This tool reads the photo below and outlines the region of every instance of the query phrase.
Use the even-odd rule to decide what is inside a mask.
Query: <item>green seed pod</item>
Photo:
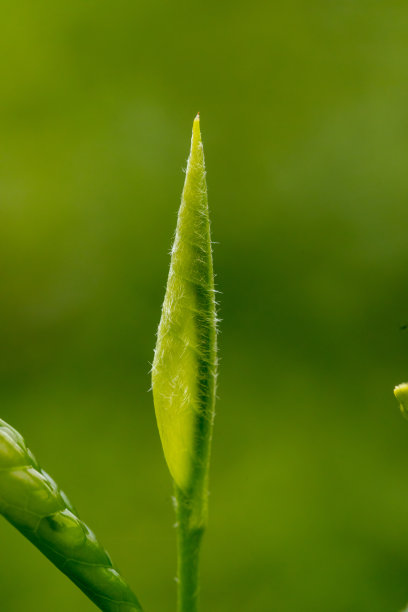
[[[189,497],[191,504],[196,506],[196,523],[205,522],[206,496],[210,446],[214,413],[217,362],[216,349],[216,314],[212,256],[203,147],[201,139],[199,117],[194,120],[190,153],[174,242],[171,254],[171,263],[158,333],[152,372],[152,386],[157,422],[167,464],[177,487]]]
[[[137,599],[127,584],[114,567],[108,554],[99,543],[92,532],[81,520],[66,496],[47,473],[42,470],[19,433],[9,425],[0,419],[0,513],[25,536],[66,575],[104,612],[140,612],[142,609]]]

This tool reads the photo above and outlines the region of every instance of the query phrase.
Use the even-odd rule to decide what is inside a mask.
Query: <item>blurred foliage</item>
[[[1,417],[20,430],[44,467],[53,474],[113,556],[148,611],[175,609],[175,544],[171,489],[154,419],[149,370],[169,263],[169,251],[183,182],[182,165],[187,156],[192,118],[200,110],[206,155],[217,281],[221,295],[220,381],[212,467],[210,518],[202,565],[202,609],[217,612],[295,612],[379,612],[402,609],[408,599],[408,430],[392,394],[393,385],[408,378],[408,332],[399,328],[408,322],[408,111],[408,6],[401,1],[225,2],[66,0],[58,1],[4,3],[0,28],[1,68],[0,381]],[[4,612],[26,610],[91,611],[94,606],[4,520],[0,525],[0,588]]]

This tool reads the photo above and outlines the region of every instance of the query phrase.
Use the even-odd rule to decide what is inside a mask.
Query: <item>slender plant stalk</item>
[[[188,497],[181,490],[176,487],[178,540],[178,612],[196,612],[198,608],[199,582],[199,558],[201,541],[204,531],[204,526],[196,527],[191,524],[191,508]]]
[[[172,253],[171,262],[152,371],[153,391],[157,422],[167,464],[174,480],[178,531],[178,612],[196,612],[198,603],[198,581],[200,545],[207,521],[208,479],[210,450],[214,413],[217,363],[216,346],[216,314],[211,243],[204,158],[198,115],[194,121],[190,153]]]

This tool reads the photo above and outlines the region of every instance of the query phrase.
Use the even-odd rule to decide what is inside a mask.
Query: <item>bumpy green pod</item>
[[[100,544],[90,529],[81,521],[72,505],[50,476],[40,467],[19,433],[9,425],[0,419],[0,513],[25,536],[66,575],[104,612],[140,612],[142,609],[137,599],[127,584],[114,567],[108,554]]]

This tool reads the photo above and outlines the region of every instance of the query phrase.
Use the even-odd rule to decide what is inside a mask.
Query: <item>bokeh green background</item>
[[[2,4],[0,84],[0,416],[22,431],[40,461],[68,493],[134,587],[147,612],[175,610],[175,535],[170,483],[154,421],[149,372],[165,284],[193,117],[200,110],[205,147],[221,319],[219,396],[212,462],[210,521],[202,562],[202,610],[209,612],[398,612],[408,600],[408,425],[400,416],[391,388],[408,377],[408,331],[399,330],[408,320],[408,7],[405,1],[352,0],[265,2],[129,0],[19,0]],[[2,612],[91,612],[93,605],[5,521],[0,522],[0,587]]]

